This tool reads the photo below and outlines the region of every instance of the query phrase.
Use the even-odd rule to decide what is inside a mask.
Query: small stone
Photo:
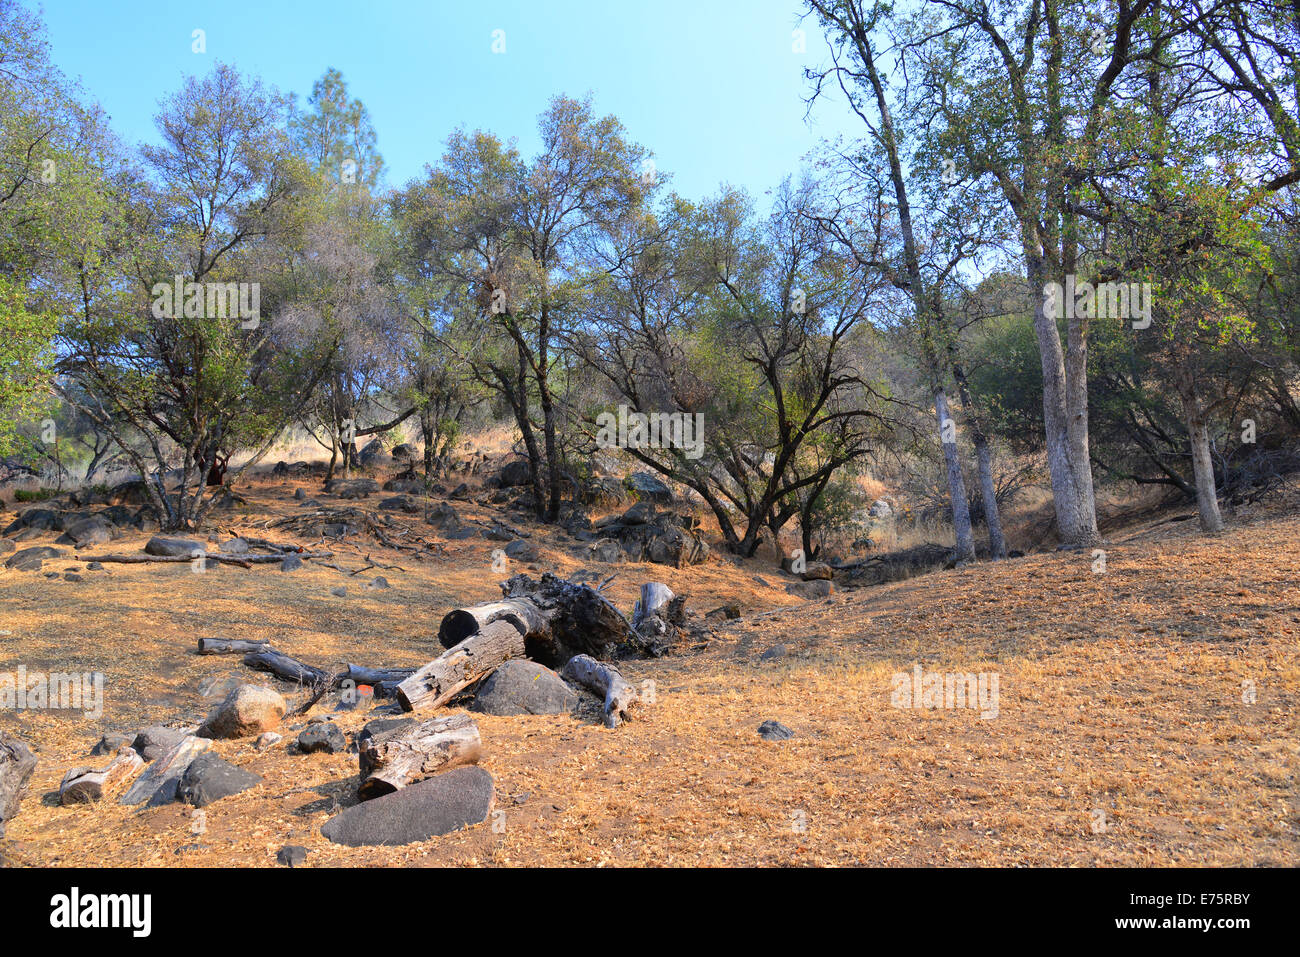
[[[283,736],[275,732],[266,732],[259,736],[255,744],[256,750],[261,751],[267,750],[279,743],[283,740]]]
[[[758,729],[759,736],[768,741],[774,741],[787,740],[794,737],[794,733],[791,729],[777,721],[773,720],[767,720],[762,723]]]
[[[276,859],[278,864],[292,868],[302,865],[310,852],[307,848],[301,846],[289,845],[283,847],[277,852]]]
[[[386,578],[382,576],[377,576],[368,582],[366,586],[368,590],[378,590],[387,589],[391,587]]]
[[[346,597],[347,593],[346,587],[341,586],[331,589],[331,594],[341,598]]]
[[[346,751],[347,745],[346,739],[342,731],[333,722],[325,722],[312,725],[300,734],[297,740],[297,746],[299,751],[304,754],[323,752],[329,754],[334,754]]]
[[[778,644],[763,652],[760,656],[760,660],[770,660],[787,656],[787,647],[783,644]]]
[[[295,571],[302,568],[304,563],[300,557],[296,554],[291,553],[285,556],[280,563],[280,571],[285,572]]]
[[[90,754],[94,756],[114,755],[120,748],[133,746],[134,738],[128,734],[110,733],[102,736],[99,742],[91,749]]]

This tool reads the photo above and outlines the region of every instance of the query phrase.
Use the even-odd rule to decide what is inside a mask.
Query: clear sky
[[[504,2],[497,0],[356,0],[348,3],[233,0],[198,3],[173,0],[46,0],[43,7],[55,62],[106,108],[118,133],[130,144],[156,138],[152,120],[159,98],[177,88],[186,74],[205,73],[218,58],[304,99],[313,83],[330,65],[342,71],[352,94],[371,110],[390,185],[403,184],[440,156],[447,134],[458,125],[489,130],[505,139],[516,136],[526,156],[536,148],[536,118],[553,95],[592,95],[598,112],[618,115],[631,137],[653,151],[658,170],[671,174],[671,188],[697,200],[725,182],[746,188],[761,202],[763,193],[799,168],[800,160],[822,138],[861,130],[842,102],[828,101],[805,120],[803,67],[826,59],[824,42],[811,21],[805,23],[807,53],[794,53],[799,0],[615,0]],[[192,53],[192,30],[206,31],[206,54]],[[505,53],[493,54],[494,32],[504,31]]]

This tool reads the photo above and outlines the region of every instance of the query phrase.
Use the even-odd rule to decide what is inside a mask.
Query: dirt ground
[[[503,817],[452,835],[405,847],[352,849],[330,844],[318,831],[335,809],[356,803],[356,755],[294,755],[281,746],[257,753],[251,739],[215,742],[218,754],[265,777],[262,785],[206,808],[206,831],[196,834],[189,807],[58,806],[54,792],[68,768],[106,762],[87,753],[104,732],[199,722],[216,700],[198,690],[212,676],[271,680],[241,668],[237,657],[198,657],[200,636],[259,639],[315,665],[418,666],[439,653],[434,634],[446,610],[499,595],[487,540],[446,541],[442,557],[424,562],[376,545],[336,549],[345,570],[362,567],[366,555],[403,569],[374,569],[355,576],[327,568],[226,567],[196,575],[188,565],[110,565],[75,582],[0,569],[0,671],[104,671],[105,714],[96,722],[62,711],[0,711],[0,727],[32,743],[41,761],[0,853],[10,865],[272,866],[282,844],[309,847],[308,866],[519,865],[1229,865],[1296,866],[1300,853],[1297,707],[1300,701],[1300,516],[1293,506],[1238,514],[1223,538],[1202,538],[1192,520],[1109,531],[1104,574],[1087,553],[1036,554],[804,602],[785,593],[786,576],[768,561],[715,558],[697,568],[583,563],[560,549],[561,533],[534,528],[547,570],[617,575],[604,591],[628,613],[642,581],[664,580],[700,614],[729,600],[741,603],[743,619],[716,629],[706,646],[663,660],[627,662],[622,670],[635,683],[652,680],[655,700],[615,731],[578,717],[477,717]],[[892,678],[922,671],[997,674],[998,716],[986,719],[970,708],[904,709],[891,704]],[[291,514],[294,483],[268,478],[251,489],[247,508],[218,517],[217,530],[284,539],[259,528],[268,517]],[[769,718],[793,728],[793,739],[768,743],[755,730]],[[149,536],[139,535],[94,551],[136,552]],[[373,715],[347,711],[336,723],[354,733]],[[83,569],[70,550],[46,570]],[[465,517],[489,518],[489,510],[455,503]],[[365,590],[374,574],[384,574],[391,589]],[[778,644],[786,654],[759,658]]]

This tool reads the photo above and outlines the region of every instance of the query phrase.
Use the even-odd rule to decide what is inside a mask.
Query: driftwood
[[[348,664],[342,676],[356,685],[366,685],[377,686],[390,683],[399,683],[412,675],[416,669],[412,668],[373,668],[352,664]]]
[[[508,620],[527,638],[541,638],[549,634],[550,629],[549,616],[530,599],[525,597],[491,602],[475,606],[455,609],[445,615],[440,624],[438,639],[444,648],[451,648],[478,632],[494,621]]]
[[[612,665],[602,663],[586,655],[577,655],[567,662],[562,673],[563,678],[582,685],[603,698],[606,727],[615,728],[622,722],[630,719],[630,709],[639,699],[638,693]]]
[[[198,642],[198,655],[238,654],[271,650],[268,641],[255,641],[235,639],[209,638],[200,638]]]
[[[631,623],[633,628],[637,629],[644,620],[659,615],[664,608],[676,597],[673,591],[665,584],[658,582],[649,582],[642,585],[641,589],[640,598],[635,604]]]
[[[445,703],[457,693],[493,671],[504,661],[525,656],[524,634],[509,620],[499,620],[490,623],[477,633],[467,638],[418,670],[398,684],[396,694],[401,707],[407,711],[436,707]]]
[[[482,746],[477,724],[467,715],[460,714],[400,726],[375,735],[365,732],[358,737],[359,763],[362,780],[358,794],[362,801],[388,794],[431,774],[457,765],[476,763],[481,755]]]
[[[78,768],[70,770],[61,781],[59,788],[59,803],[64,806],[99,802],[106,793],[130,780],[144,767],[145,761],[135,749],[128,746],[119,749],[111,762],[102,769]]]

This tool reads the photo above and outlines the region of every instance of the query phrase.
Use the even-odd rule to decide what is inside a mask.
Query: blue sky
[[[390,186],[402,184],[440,157],[447,133],[461,125],[516,138],[527,156],[536,148],[536,118],[554,94],[592,95],[598,112],[618,115],[633,139],[653,150],[659,170],[672,174],[671,187],[693,199],[714,192],[723,181],[746,188],[758,198],[799,167],[800,159],[823,137],[860,134],[859,126],[840,101],[817,106],[810,125],[805,120],[803,67],[824,60],[824,42],[809,20],[806,54],[792,50],[799,0],[666,0],[659,2],[447,2],[443,0],[379,0],[345,3],[229,0],[205,3],[158,0],[45,0],[44,9],[54,61],[106,108],[119,134],[130,143],[153,139],[157,101],[191,73],[205,73],[218,58],[302,98],[327,67],[336,66],[373,116]],[[192,53],[192,30],[205,29],[207,54]],[[505,54],[492,53],[494,30],[505,31]]]

